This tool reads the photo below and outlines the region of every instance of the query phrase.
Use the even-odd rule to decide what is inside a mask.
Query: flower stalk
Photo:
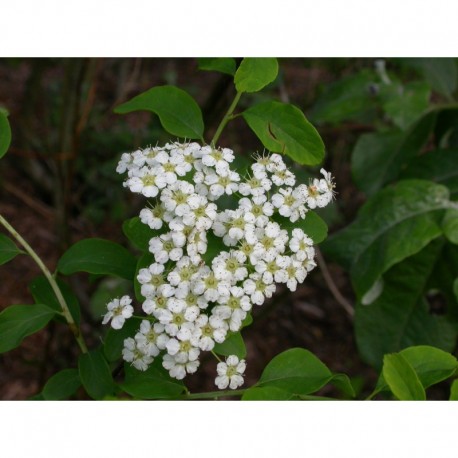
[[[48,269],[37,254],[18,232],[14,229],[2,215],[0,215],[0,222],[6,229],[20,244],[32,258],[44,274],[50,285],[62,309],[62,314],[66,320],[82,352],[87,353],[87,348],[79,329],[74,320],[70,312],[67,304],[55,279]]]

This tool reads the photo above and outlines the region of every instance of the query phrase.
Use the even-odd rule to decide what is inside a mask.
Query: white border
[[[14,0],[1,4],[2,38],[0,44],[0,56],[33,57],[91,56],[104,57],[176,57],[213,56],[342,57],[457,56],[456,23],[458,4],[455,0],[235,0],[225,2],[214,0],[38,0]]]
[[[227,401],[173,402],[43,402],[0,402],[0,425],[2,433],[2,456],[10,458],[29,456],[36,458],[126,457],[137,456],[156,456],[196,458],[211,457],[311,457],[315,458],[348,457],[376,458],[453,456],[456,451],[457,404],[452,402],[398,402],[392,401],[360,402],[356,401],[286,402],[231,402]]]

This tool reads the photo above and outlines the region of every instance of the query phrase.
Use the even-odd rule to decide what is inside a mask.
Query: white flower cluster
[[[305,278],[308,272],[315,267],[313,241],[299,227],[289,231],[282,227],[282,221],[295,223],[305,218],[308,209],[325,206],[332,200],[334,186],[331,175],[322,169],[323,178],[314,180],[308,185],[296,183],[296,177],[287,167],[279,154],[257,155],[248,175],[244,177],[230,167],[235,155],[229,148],[218,149],[193,143],[171,143],[161,147],[151,147],[122,155],[116,171],[127,174],[124,186],[153,200],[140,213],[140,220],[160,234],[149,241],[149,249],[155,260],[149,267],[140,269],[137,277],[144,299],[142,307],[148,319],[143,320],[136,336],[125,340],[124,359],[140,370],[146,370],[156,356],[163,352],[162,363],[173,378],[181,379],[198,369],[200,352],[213,350],[215,343],[223,343],[230,333],[239,331],[253,304],[260,305],[275,292],[277,283],[284,283],[293,292]],[[236,388],[242,384],[245,362],[231,356],[226,363],[219,363],[216,384],[220,387]],[[206,255],[210,238],[225,246],[211,261]],[[233,199],[218,199],[227,195]]]

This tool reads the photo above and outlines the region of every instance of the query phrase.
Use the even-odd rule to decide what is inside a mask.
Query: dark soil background
[[[157,118],[145,112],[122,116],[112,114],[114,106],[155,85],[175,84],[191,93],[202,108],[210,139],[235,93],[230,77],[212,72],[197,71],[197,59],[2,59],[0,63],[0,105],[9,109],[13,135],[12,147],[0,164],[0,212],[24,237],[52,270],[66,247],[83,238],[100,237],[128,245],[121,229],[122,221],[137,214],[143,203],[121,186],[122,179],[113,171],[122,152],[168,140]],[[293,295],[280,290],[272,300],[253,312],[254,323],[243,332],[248,349],[246,387],[256,382],[265,366],[273,356],[289,348],[302,347],[312,351],[333,371],[349,374],[358,390],[360,399],[371,392],[377,379],[376,372],[360,360],[353,336],[352,319],[332,294],[321,269],[317,267]],[[62,368],[76,367],[78,347],[67,327],[58,323],[52,323],[42,331],[25,339],[19,348],[0,355],[0,400],[26,399],[40,392],[47,379]],[[372,65],[372,61],[359,59],[280,59],[281,74],[276,83],[261,93],[242,98],[240,107],[270,97],[294,103],[307,113],[323,86],[358,67]],[[327,146],[325,168],[335,174],[338,194],[334,210],[326,214],[331,232],[350,221],[363,201],[363,197],[351,183],[349,159],[355,138],[371,126],[351,124],[337,127],[317,127]],[[27,256],[19,256],[11,262],[0,267],[0,310],[12,304],[29,304],[34,301],[28,289],[29,282],[41,272]],[[100,280],[78,275],[68,279],[77,293],[82,309],[82,331],[89,346],[96,346],[105,331],[101,325],[100,313],[92,309],[90,298],[100,285]],[[238,119],[228,126],[219,143],[247,155],[263,147],[242,120]],[[211,355],[202,359],[199,371],[185,380],[191,391],[213,391],[216,362]],[[326,262],[331,278],[344,297],[352,304],[353,296],[348,277],[337,265]],[[330,385],[319,393],[325,396],[339,395]],[[85,399],[81,391],[76,398]]]

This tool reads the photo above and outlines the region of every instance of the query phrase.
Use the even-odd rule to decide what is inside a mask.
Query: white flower
[[[259,196],[264,194],[271,189],[272,183],[268,178],[263,178],[259,179],[255,177],[251,177],[246,181],[239,184],[239,192],[244,196],[250,196],[248,195]]]
[[[131,154],[129,153],[123,153],[119,162],[116,169],[116,172],[120,174],[125,173],[125,171],[130,169],[132,167],[133,163],[133,158]]]
[[[182,181],[176,181],[162,191],[160,198],[166,210],[170,212],[174,212],[177,216],[182,216],[188,213],[190,208],[189,205],[189,199],[194,195],[194,186],[188,182]]]
[[[239,208],[244,212],[251,213],[254,217],[254,222],[256,226],[263,227],[267,224],[274,211],[274,207],[272,203],[267,201],[267,195],[261,195],[259,196],[252,196],[251,200],[248,198],[244,198],[240,199],[239,204]]]
[[[198,231],[206,231],[212,226],[213,220],[215,220],[217,213],[217,206],[213,203],[209,203],[206,197],[195,194],[188,199],[189,209],[190,210],[183,215],[183,221],[186,225],[194,227],[195,226]]]
[[[231,250],[230,252],[223,252],[212,260],[212,268],[215,274],[216,278],[232,283],[243,280],[248,276],[248,271],[243,262],[246,260],[246,255],[240,251]]]
[[[294,186],[295,182],[295,178],[294,174],[287,169],[283,169],[277,168],[274,172],[271,178],[273,183],[278,186],[286,185],[287,186]]]
[[[178,261],[183,255],[183,249],[175,244],[172,238],[172,233],[168,233],[162,235],[158,237],[154,237],[150,240],[149,245],[149,250],[154,256],[157,263],[164,264],[169,260]]]
[[[209,187],[210,193],[209,198],[212,200],[216,200],[224,194],[231,195],[238,190],[238,183],[240,180],[240,175],[236,172],[232,171],[229,169],[219,174],[209,172],[206,176],[204,182]]]
[[[164,264],[153,263],[147,268],[141,268],[138,273],[137,278],[138,282],[142,285],[141,288],[141,292],[142,296],[147,297],[152,297],[157,289],[158,288],[165,283],[164,276]]]
[[[218,279],[215,274],[208,266],[205,266],[200,269],[199,275],[193,283],[192,290],[193,294],[202,295],[202,293],[207,301],[217,301],[220,295],[226,295],[229,293],[230,283],[224,280]]]
[[[218,375],[215,379],[215,383],[219,389],[223,390],[229,386],[230,389],[236,389],[244,383],[243,373],[244,374],[246,367],[245,360],[240,360],[236,355],[230,355],[226,360],[226,362],[222,362],[218,363],[217,367],[217,371]]]
[[[154,358],[148,354],[146,347],[142,345],[138,345],[136,341],[132,338],[128,338],[124,340],[124,347],[122,351],[123,358],[126,362],[130,362],[137,369],[141,371],[146,371],[149,365],[153,362]]]
[[[189,360],[185,353],[178,353],[177,355],[173,356],[169,354],[164,354],[162,364],[164,368],[168,370],[171,377],[180,380],[184,378],[188,372],[191,374],[196,372],[198,368],[200,363],[197,359],[195,360]]]
[[[164,218],[165,210],[160,203],[159,203],[152,208],[145,208],[140,211],[140,219],[142,223],[148,225],[152,229],[157,230],[162,228]]]
[[[214,167],[218,174],[224,174],[229,168],[229,162],[233,162],[234,156],[233,151],[227,148],[219,149],[215,149],[210,146],[202,147],[202,162],[205,166],[210,167]]]
[[[149,320],[142,320],[139,332],[135,335],[135,339],[137,346],[143,350],[149,356],[155,357],[159,354],[160,350],[164,350],[169,337],[165,334],[163,325],[159,323],[152,324]]]
[[[251,300],[254,304],[261,305],[263,304],[266,298],[271,298],[276,289],[276,285],[274,283],[270,284],[266,284],[263,279],[261,274],[256,272],[252,274],[251,273],[248,279],[244,281],[243,286],[246,293],[250,296]]]
[[[137,193],[141,193],[147,197],[154,197],[158,195],[160,189],[164,188],[167,183],[163,175],[156,173],[157,172],[155,168],[150,168],[145,166],[140,169],[133,169],[129,172],[132,172],[131,176],[125,181],[125,186],[129,187],[132,192]]]
[[[223,320],[219,316],[213,315],[209,317],[206,315],[200,315],[195,322],[195,331],[192,337],[191,341],[203,351],[209,351],[213,349],[216,342],[221,343],[225,340],[227,331],[227,326]]]
[[[228,321],[230,330],[234,332],[239,331],[242,325],[242,321],[246,318],[247,312],[251,310],[252,306],[249,297],[245,293],[244,289],[233,285],[230,290],[230,295],[226,296],[221,296],[219,301],[222,305],[217,306],[212,310],[213,314],[219,316],[224,320]]]
[[[298,228],[294,228],[292,232],[292,236],[289,242],[289,246],[291,250],[296,256],[299,261],[303,261],[308,258],[309,259],[313,259],[314,257],[313,240],[304,233],[302,229]]]
[[[200,311],[198,306],[187,307],[184,301],[172,298],[168,301],[167,308],[162,310],[159,315],[158,318],[161,324],[165,325],[165,331],[171,336],[176,336],[181,328],[187,323],[195,321],[198,316]]]
[[[130,318],[133,314],[134,310],[131,304],[132,300],[129,296],[126,295],[120,298],[116,298],[107,304],[107,308],[108,312],[104,316],[102,324],[107,324],[111,319],[111,327],[118,330],[122,328],[124,324],[126,319]]]

